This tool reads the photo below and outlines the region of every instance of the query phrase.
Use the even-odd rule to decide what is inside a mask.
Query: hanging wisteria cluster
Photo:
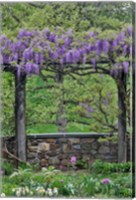
[[[132,32],[132,28],[128,26],[128,28],[120,32],[118,35],[114,34],[110,37],[109,35],[105,38],[100,38],[98,32],[89,32],[85,34],[81,37],[77,37],[75,33],[70,30],[64,33],[52,32],[47,29],[42,31],[38,31],[20,30],[15,40],[11,40],[4,35],[0,37],[1,47],[1,54],[2,56],[1,63],[3,67],[7,66],[11,68],[17,68],[18,74],[22,71],[28,74],[38,74],[40,70],[49,66],[56,67],[56,64],[62,68],[81,66],[81,67],[88,66],[93,70],[99,69],[99,64],[105,68],[106,68],[107,72],[113,76],[117,76],[118,74],[123,72],[127,74],[129,70],[132,51],[132,45],[131,40]]]

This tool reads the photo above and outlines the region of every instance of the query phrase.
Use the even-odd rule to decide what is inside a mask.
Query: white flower
[[[53,189],[53,192],[56,196],[58,193],[58,189],[56,187]]]
[[[29,193],[29,189],[26,185],[25,189],[26,193]]]
[[[42,195],[46,192],[45,191],[44,187],[40,186],[42,187],[37,187],[36,189],[37,193]]]
[[[19,197],[21,196],[20,190],[17,190],[16,192],[16,196]]]
[[[26,189],[22,187],[21,189],[22,195],[25,195],[26,194],[25,190]]]
[[[2,197],[6,197],[5,193],[1,193],[0,197],[1,196]]]
[[[49,188],[47,190],[47,195],[52,196],[53,194],[52,190],[53,189]]]
[[[47,195],[52,196],[53,195],[52,191],[47,193],[49,194]]]

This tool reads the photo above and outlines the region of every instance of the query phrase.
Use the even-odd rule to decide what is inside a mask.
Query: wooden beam
[[[26,160],[26,131],[25,112],[25,89],[26,79],[26,75],[21,73],[20,76],[16,73],[15,74],[15,120],[16,142],[17,151],[16,153],[18,158],[23,161],[25,162]]]

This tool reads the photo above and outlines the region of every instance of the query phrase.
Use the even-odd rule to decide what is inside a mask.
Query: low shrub
[[[12,163],[10,162],[4,161],[0,162],[2,163],[1,166],[1,168],[4,174],[7,175],[11,175],[13,173],[14,169],[14,167]]]
[[[97,173],[102,173],[107,174],[113,172],[130,172],[131,166],[131,162],[123,163],[110,163],[99,160],[97,160],[92,164],[91,169],[91,171]]]

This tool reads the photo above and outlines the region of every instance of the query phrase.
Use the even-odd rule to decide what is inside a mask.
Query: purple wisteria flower
[[[93,108],[89,106],[88,105],[87,110],[90,114],[91,113],[93,112]]]
[[[127,74],[128,74],[129,67],[129,63],[125,61],[122,63],[124,69],[124,73]]]
[[[74,164],[75,164],[77,159],[76,156],[72,156],[70,160],[71,163]]]
[[[104,98],[103,103],[105,106],[108,106],[108,101],[109,100],[105,99]]]
[[[103,185],[108,184],[111,182],[110,179],[106,178],[104,180],[103,178],[101,182]]]
[[[94,58],[91,59],[92,67],[95,68],[96,66],[96,59]]]
[[[83,40],[79,41],[79,39],[75,37],[74,33],[70,30],[62,35],[61,36],[58,28],[54,33],[47,29],[40,31],[32,31],[25,29],[21,29],[18,34],[16,40],[12,40],[8,39],[5,35],[0,36],[1,50],[2,58],[0,58],[0,64],[7,65],[11,64],[11,68],[14,62],[16,66],[19,65],[22,67],[13,66],[18,69],[18,74],[20,74],[20,70],[24,71],[27,75],[34,74],[38,74],[42,68],[43,64],[53,63],[60,63],[60,67],[72,67],[66,64],[75,64],[84,65],[90,62],[90,66],[94,69],[98,67],[96,66],[102,61],[103,63],[103,55],[105,62],[109,62],[110,58],[115,64],[115,67],[109,69],[111,76],[121,78],[122,73],[129,74],[129,57],[132,53],[132,44],[125,39],[132,35],[132,27],[128,27],[128,30],[123,31],[118,35],[114,35],[114,38],[107,38],[99,39],[98,33],[90,32],[86,35],[83,36]],[[117,63],[116,57],[121,56],[127,58],[123,63]]]

